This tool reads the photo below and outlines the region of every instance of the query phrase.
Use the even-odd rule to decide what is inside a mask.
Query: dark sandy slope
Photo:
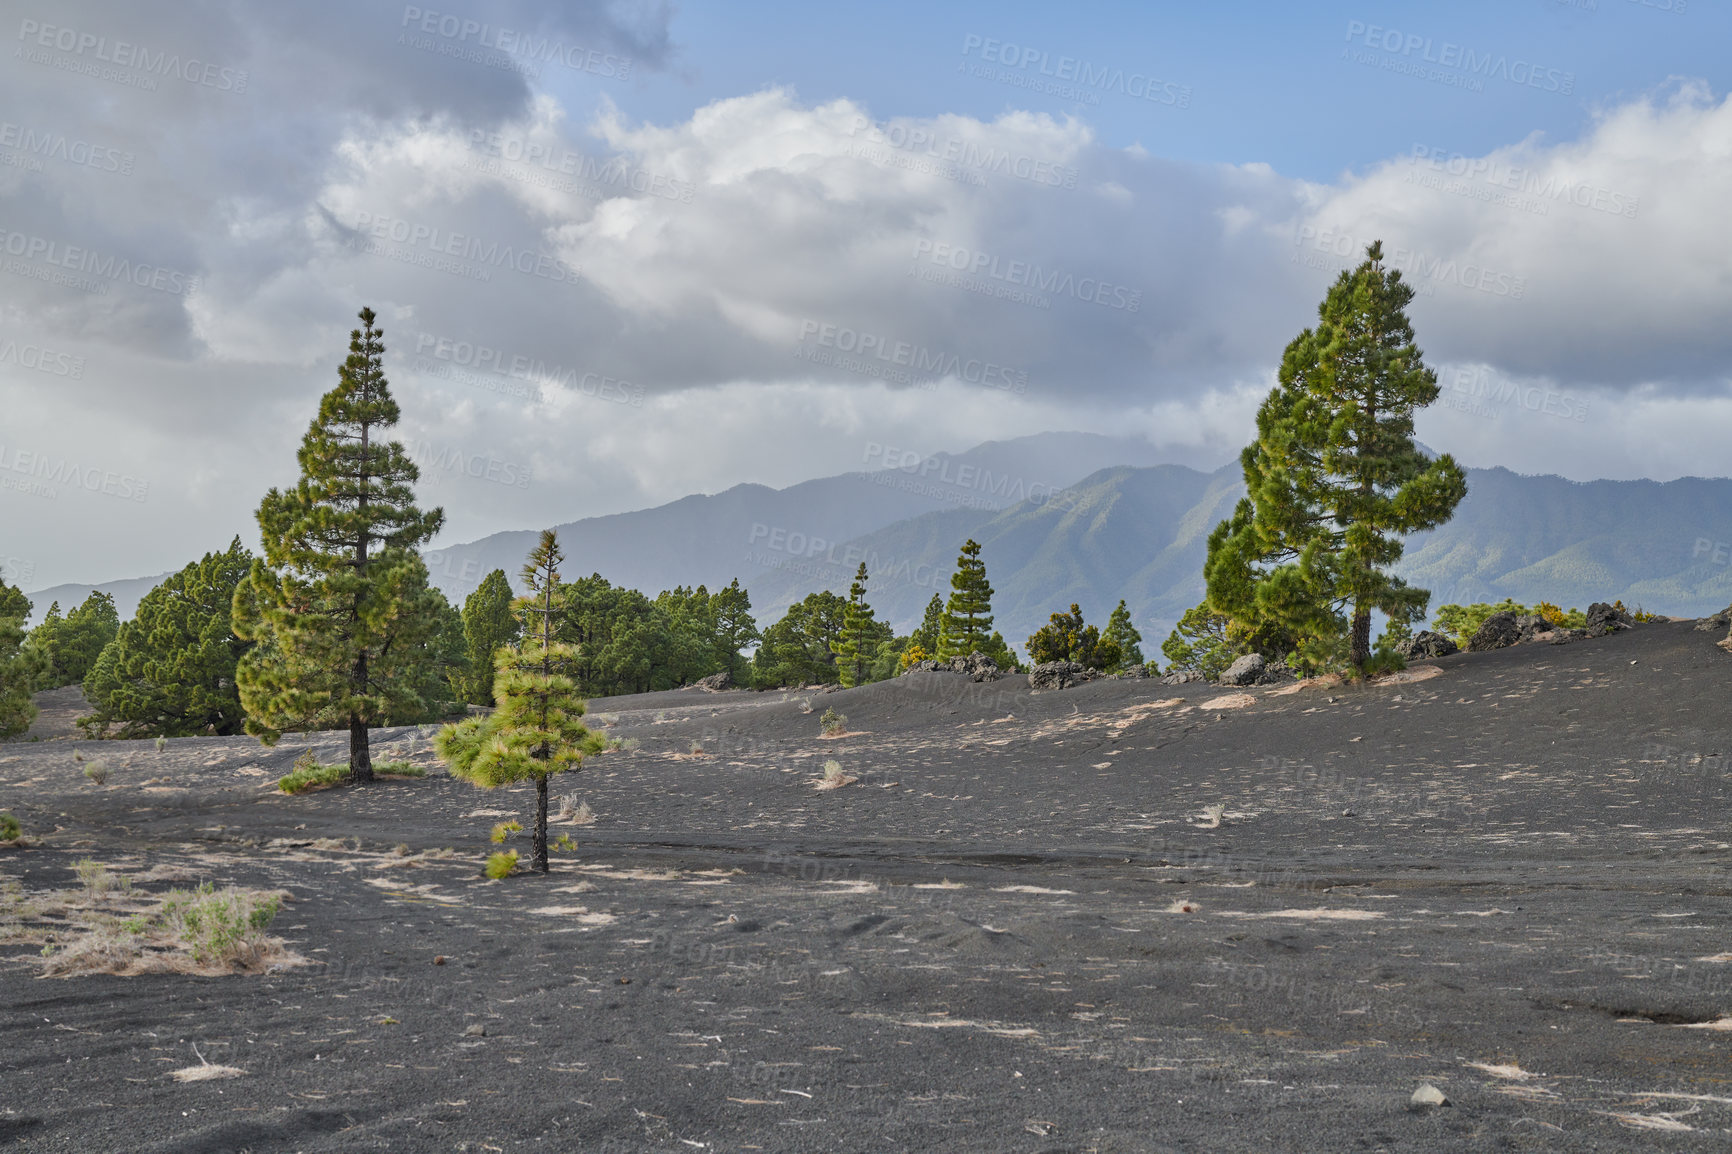
[[[443,776],[286,799],[264,788],[304,746],[193,738],[168,744],[49,741],[0,746],[0,798],[44,843],[0,856],[0,871],[34,888],[72,884],[71,862],[88,855],[118,870],[177,864],[214,880],[285,886],[296,896],[277,926],[316,966],[257,977],[41,980],[27,950],[3,948],[0,1142],[53,1151],[1589,1150],[1725,1149],[1732,1126],[1732,1033],[1709,1027],[1731,1013],[1726,754],[1732,753],[1732,657],[1683,623],[1560,647],[1528,646],[1437,661],[1438,676],[1369,688],[1230,691],[1113,681],[1045,695],[938,674],[821,696],[677,693],[594,703],[614,735],[639,741],[562,782],[598,815],[551,875],[487,883],[477,869],[493,822],[530,813],[528,790],[484,793]],[[165,1072],[198,1062],[193,1050],[245,1076],[182,1086]],[[100,790],[78,775],[73,749],[108,759],[114,773]],[[1453,1105],[1414,1113],[1407,1099],[1422,1081],[1441,1087]],[[858,782],[824,793],[810,783],[832,757]],[[824,708],[846,713],[852,736],[818,738]],[[406,749],[414,731],[387,731],[381,742]]]

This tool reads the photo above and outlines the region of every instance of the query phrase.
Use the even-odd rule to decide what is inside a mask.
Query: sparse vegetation
[[[348,767],[341,765],[321,765],[316,754],[310,748],[298,757],[290,773],[278,779],[278,788],[283,793],[294,794],[312,789],[339,784],[349,776]]]
[[[559,819],[578,825],[592,825],[597,818],[586,801],[582,801],[574,794],[569,794],[562,797],[558,812]]]
[[[84,765],[83,774],[92,784],[99,786],[105,785],[108,777],[108,769],[105,761],[99,759],[91,761]]]
[[[0,844],[8,844],[17,843],[23,840],[23,833],[22,826],[18,819],[10,812],[0,812]]]
[[[167,737],[163,735],[157,735],[155,742],[156,753],[160,754],[164,752],[167,745]]]
[[[90,898],[97,899],[111,892],[130,893],[133,879],[125,875],[112,875],[105,865],[92,859],[81,859],[74,862],[74,872]]]
[[[815,783],[815,787],[820,790],[831,790],[838,789],[850,784],[854,784],[858,779],[845,773],[840,762],[833,759],[825,762],[823,768],[823,775]]]
[[[554,852],[569,854],[577,851],[577,842],[567,833],[563,833],[550,844],[550,849]]]
[[[487,877],[494,880],[499,880],[511,875],[518,869],[519,856],[516,850],[492,853],[486,860],[485,871]]]
[[[394,760],[374,763],[375,774],[382,776],[409,778],[421,778],[426,776],[426,768],[404,760]]]
[[[43,975],[65,977],[96,973],[130,976],[149,973],[189,973],[215,975],[239,971],[257,973],[272,965],[295,965],[303,961],[267,933],[287,893],[203,884],[195,890],[173,890],[159,899],[144,895],[147,905],[127,911],[124,900],[136,903],[139,894],[96,862],[84,861],[76,867],[85,886],[84,901],[69,900],[62,894],[45,894],[24,901],[12,894],[7,904],[18,918],[9,936],[23,943],[42,943]],[[118,893],[124,901],[119,912],[100,912],[103,894]]]
[[[825,736],[836,736],[847,731],[847,716],[839,713],[828,707],[820,719],[821,733]]]
[[[515,820],[497,823],[491,830],[490,839],[494,844],[502,844],[514,834],[522,831],[522,824]]]
[[[266,932],[278,913],[284,894],[226,887],[220,890],[212,883],[205,883],[193,891],[171,890],[155,917],[201,965],[238,964],[245,966],[259,956]]]

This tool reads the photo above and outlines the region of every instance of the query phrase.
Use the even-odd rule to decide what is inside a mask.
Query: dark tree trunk
[[[371,783],[374,779],[370,755],[368,724],[358,713],[351,713],[349,720],[350,742],[350,781],[357,784]]]
[[[537,810],[533,840],[533,867],[546,875],[549,871],[547,828],[549,787],[547,774],[537,776]]]
[[[1350,662],[1357,669],[1363,671],[1370,658],[1370,633],[1371,615],[1369,610],[1359,609],[1355,611],[1352,623]]]

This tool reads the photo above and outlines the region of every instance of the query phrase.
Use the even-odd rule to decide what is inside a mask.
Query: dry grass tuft
[[[216,976],[238,973],[258,974],[305,964],[306,960],[266,932],[282,902],[290,896],[285,892],[216,887],[208,883],[193,891],[175,890],[159,898],[124,891],[121,896],[136,899],[124,908],[86,887],[81,900],[70,891],[37,895],[22,901],[7,900],[9,938],[42,946],[42,977],[61,977],[102,974],[126,977],[158,973]]]
[[[857,782],[858,778],[844,773],[840,763],[834,760],[825,761],[823,776],[815,780],[813,784],[816,789],[823,791],[838,789]]]

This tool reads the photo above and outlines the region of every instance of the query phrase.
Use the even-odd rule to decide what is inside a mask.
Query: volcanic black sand
[[[1114,680],[1034,695],[1020,677],[982,685],[936,673],[834,694],[669,693],[591,703],[610,736],[633,740],[554,785],[589,804],[594,823],[554,825],[578,843],[547,876],[482,877],[492,824],[531,816],[531,790],[483,792],[442,775],[285,797],[270,787],[309,742],[296,736],[269,750],[246,738],[100,743],[63,736],[0,745],[0,800],[40,842],[0,853],[0,872],[31,890],[72,888],[75,859],[292,892],[273,929],[314,964],[259,975],[42,978],[39,950],[0,940],[5,1032],[0,1064],[0,1142],[56,1151],[737,1151],[1550,1150],[1725,1149],[1732,1126],[1732,941],[1728,940],[1727,756],[1732,749],[1732,656],[1683,622],[1592,640],[1447,657],[1375,686],[1235,690]],[[433,766],[425,730],[379,730],[376,743]],[[236,1066],[240,1077],[180,1084],[167,1072],[205,1062]],[[832,791],[813,787],[830,758],[857,781]],[[105,787],[85,780],[75,750],[110,766]],[[846,714],[848,735],[819,737],[825,708]],[[341,734],[313,738],[327,761],[342,757]],[[1427,1082],[1451,1104],[1410,1107]]]

